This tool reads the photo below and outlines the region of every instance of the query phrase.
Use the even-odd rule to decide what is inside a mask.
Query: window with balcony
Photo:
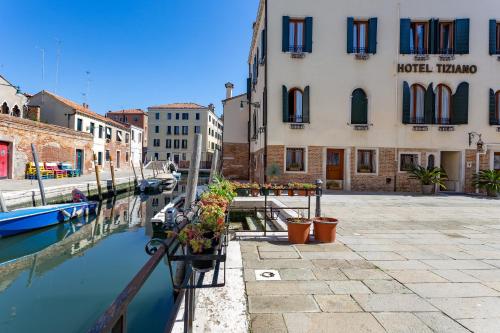
[[[435,117],[436,115],[435,122],[437,124],[446,125],[450,124],[451,112],[451,95],[452,97],[451,89],[445,85],[441,84],[437,86],[435,94]]]
[[[283,85],[283,122],[288,123],[309,123],[309,99],[310,89],[308,85],[303,91],[299,88],[293,88],[289,90]]]
[[[305,170],[305,149],[303,148],[287,148],[286,151],[286,171],[289,172],[304,172]]]
[[[424,87],[418,84],[411,85],[410,104],[410,109],[411,117],[410,122],[413,124],[425,124],[425,113],[424,109],[425,105],[425,95],[426,91]]]
[[[369,54],[376,54],[377,36],[377,18],[373,18],[362,20],[349,17],[347,20],[347,53],[351,54],[351,53],[364,55]]]
[[[428,54],[429,52],[428,40],[429,34],[429,22],[411,22],[410,39],[410,53],[415,54]]]
[[[300,18],[291,18],[286,15],[283,19],[283,32],[282,51],[285,52],[297,53],[312,52],[312,39],[313,19],[312,17]]]
[[[374,149],[365,149],[361,150],[357,150],[357,173],[364,174],[375,174],[377,173],[376,166],[376,150]]]

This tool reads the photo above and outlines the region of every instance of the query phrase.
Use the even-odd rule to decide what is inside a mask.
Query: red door
[[[0,179],[7,178],[8,176],[8,151],[9,143],[0,141]]]

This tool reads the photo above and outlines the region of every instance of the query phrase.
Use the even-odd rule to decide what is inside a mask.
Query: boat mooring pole
[[[32,142],[31,146],[33,157],[35,165],[37,178],[39,186],[41,196],[42,204],[43,205],[45,206],[47,204],[46,201],[43,183],[41,177],[39,164],[38,159],[38,157],[35,146]]]
[[[191,205],[195,202],[196,198],[197,187],[198,181],[199,171],[201,156],[201,149],[202,139],[201,134],[195,134],[194,146],[191,158],[188,177],[187,184],[186,193],[186,197],[184,205],[184,210],[187,211],[191,208]]]
[[[113,194],[117,195],[116,194],[116,189],[114,168],[113,159],[111,155],[110,158],[110,166],[112,181],[112,188]]]
[[[143,163],[141,159],[140,164],[140,168],[142,179],[143,180],[145,179],[144,174],[143,167]]]
[[[3,196],[3,194],[0,190],[0,212],[8,212],[7,206],[5,200]]]
[[[103,197],[102,196],[102,189],[100,180],[99,167],[96,154],[94,152],[93,154],[94,164],[96,177],[97,187],[99,200],[102,201]]]
[[[218,161],[219,155],[219,151],[217,150],[215,150],[212,160],[211,166],[211,170],[209,180],[209,182],[213,182],[214,181],[214,177],[217,176]]]
[[[131,158],[130,163],[131,164],[134,175],[134,186],[137,186],[138,185],[138,181],[135,169],[134,164],[132,160]]]

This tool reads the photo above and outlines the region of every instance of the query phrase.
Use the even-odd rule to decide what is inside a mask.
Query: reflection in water
[[[150,219],[178,194],[164,193],[159,195],[122,197],[102,204],[97,215],[83,218],[37,231],[0,240],[0,332],[85,332],[128,283],[150,257],[144,252],[144,246],[152,235]],[[154,332],[162,330],[165,318],[172,304],[172,293],[168,269],[165,265],[159,265],[133,303],[129,306],[128,326],[129,332]],[[155,313],[148,313],[152,308]]]

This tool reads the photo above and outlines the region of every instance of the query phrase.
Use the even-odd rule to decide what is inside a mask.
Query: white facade
[[[134,166],[139,166],[139,165],[142,160],[143,142],[144,130],[141,128],[136,126],[130,125],[130,150],[131,152],[130,159]]]
[[[23,117],[26,104],[27,104],[27,97],[23,94],[18,91],[18,88],[1,76],[0,77],[0,113],[7,114],[19,117]]]
[[[475,149],[475,143],[469,147],[469,132],[479,132],[486,145],[488,157],[493,162],[500,150],[500,131],[490,120],[490,88],[494,93],[500,90],[500,61],[489,52],[491,20],[500,21],[500,1],[484,0],[480,4],[466,0],[417,1],[401,0],[368,1],[362,0],[313,0],[309,1],[287,0],[261,0],[249,57],[252,103],[259,102],[262,108],[249,107],[252,134],[255,128],[267,127],[266,133],[259,133],[250,143],[256,179],[263,179],[266,165],[276,162],[269,159],[269,150],[285,146],[282,164],[285,179],[311,179],[315,177],[328,181],[328,149],[340,149],[344,155],[341,180],[345,189],[349,189],[354,176],[364,177],[368,181],[376,180],[376,176],[397,181],[399,171],[382,175],[377,165],[385,165],[389,161],[381,161],[379,149],[395,149],[393,165],[401,165],[401,152],[418,150],[420,164],[426,165],[430,154],[435,154],[435,165],[450,165],[448,173],[454,177],[456,191],[465,190],[466,174],[479,168],[479,162],[472,166],[466,162],[467,150]],[[403,54],[400,49],[402,28],[405,18],[414,23],[438,19],[440,23],[452,22],[451,30],[457,40],[465,32],[455,30],[462,26],[456,20],[469,19],[468,53],[458,54],[458,45],[451,52],[454,56],[434,54],[419,56]],[[437,115],[436,104],[432,123],[421,121],[405,120],[403,110],[408,101],[404,100],[405,86],[421,85],[426,89],[432,84],[435,98],[440,97],[437,85],[446,85],[455,96],[461,83],[468,84],[468,98],[464,103],[468,109],[468,120],[452,122],[460,113],[453,108],[459,103],[454,101],[447,121]],[[376,51],[365,54],[348,53],[347,43],[352,46],[349,19],[368,23],[373,17],[377,20]],[[289,92],[294,88],[309,92],[309,120],[284,122],[283,110],[284,106],[283,87]],[[300,38],[311,39],[311,50],[300,49],[284,49],[284,17],[302,22],[301,29],[307,29],[306,21],[310,20],[312,31],[305,31]],[[355,89],[363,89],[367,99],[367,120],[364,126],[354,126],[351,117],[352,96]],[[300,171],[290,171],[286,166],[287,147],[303,149],[304,165]],[[375,157],[373,171],[366,175],[357,163],[358,150],[373,149]],[[321,165],[313,165],[310,160],[314,147],[320,147]],[[448,65],[454,65],[456,73],[444,72]],[[436,29],[442,33],[447,28],[436,23]],[[405,65],[411,65],[412,73],[404,72]],[[429,25],[423,35],[430,36],[432,30]],[[435,45],[440,48],[441,38]],[[294,29],[287,23],[287,29]]]

